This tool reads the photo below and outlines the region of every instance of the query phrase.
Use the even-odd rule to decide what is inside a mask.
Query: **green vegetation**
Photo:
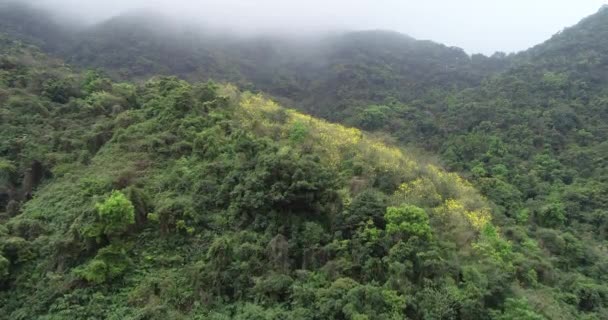
[[[608,10],[602,10],[533,49],[516,55],[468,56],[461,50],[388,32],[361,32],[336,35],[306,44],[283,39],[221,40],[205,35],[176,36],[138,15],[122,16],[73,34],[43,19],[16,19],[33,14],[22,7],[18,13],[0,20],[0,29],[84,67],[102,67],[113,79],[138,82],[115,82],[99,71],[75,72],[31,47],[2,36],[0,42],[0,318],[15,319],[475,319],[608,319],[607,258],[608,212],[608,110],[607,104]],[[232,82],[244,89],[262,90],[311,115],[284,108],[260,93],[242,92],[233,85],[203,82],[210,78]],[[19,21],[42,22],[47,28],[22,28]],[[330,124],[314,115],[347,125]]]
[[[96,205],[96,208],[98,212],[101,223],[103,233],[107,236],[118,235],[127,231],[127,228],[135,222],[134,215],[134,208],[129,199],[127,199],[123,193],[119,191],[113,191],[108,199],[103,202]]]
[[[140,85],[113,82],[94,72],[77,74],[38,53],[35,49],[3,38],[3,58],[12,64],[2,72],[2,212],[3,222],[0,230],[1,314],[10,319],[165,318],[197,318],[400,319],[407,317],[426,317],[429,312],[461,313],[473,317],[501,309],[501,300],[495,291],[495,281],[512,281],[517,273],[509,258],[514,254],[490,222],[490,205],[464,181],[360,131],[327,122],[284,108],[260,95],[239,92],[234,86],[210,83],[192,84],[172,78],[155,78]],[[441,306],[433,302],[433,292],[442,292],[446,300]],[[503,286],[499,295],[510,295],[511,288]],[[464,274],[473,274],[484,281],[463,278]],[[486,260],[496,262],[488,270]],[[426,305],[441,309],[428,311]],[[495,232],[486,236],[486,227]]]

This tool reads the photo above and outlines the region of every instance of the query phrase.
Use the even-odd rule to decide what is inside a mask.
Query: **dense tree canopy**
[[[345,33],[303,42],[281,39],[220,39],[208,34],[177,35],[150,22],[152,18],[135,14],[118,17],[82,31],[67,31],[41,14],[21,6],[0,12],[0,46],[0,318],[15,319],[191,319],[608,319],[608,256],[605,251],[608,232],[608,100],[605,89],[608,54],[608,11],[603,9],[537,47],[515,55],[467,56],[462,50],[382,31]],[[14,38],[40,47],[81,67],[100,67],[99,71],[75,71]],[[286,109],[261,94],[240,91],[234,85],[203,81],[214,78],[254,91],[262,90],[308,114]],[[309,114],[352,126],[334,125]]]
[[[3,38],[3,58],[12,64],[2,69],[2,163],[2,223],[0,231],[0,313],[10,319],[51,318],[211,318],[394,319],[424,317],[430,297],[417,294],[426,290],[442,290],[451,302],[442,307],[455,314],[462,304],[469,304],[459,296],[475,284],[460,279],[465,269],[491,279],[493,275],[480,263],[502,249],[502,237],[496,232],[489,241],[482,232],[489,222],[490,205],[457,175],[447,173],[361,131],[326,122],[282,107],[260,95],[238,91],[234,86],[209,83],[189,83],[170,77],[157,77],[141,84],[114,83],[97,72],[75,73],[25,45]],[[502,299],[487,302],[484,293],[467,298],[477,302],[475,312],[489,316],[492,309],[500,310]],[[416,195],[418,180],[436,192],[436,201],[429,201]],[[502,266],[508,277],[515,277],[515,270]],[[468,236],[450,232],[455,228]]]

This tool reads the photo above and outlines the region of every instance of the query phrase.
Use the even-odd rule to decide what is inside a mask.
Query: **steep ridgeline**
[[[306,37],[252,36],[247,37],[228,33],[214,32],[206,28],[174,22],[162,16],[145,11],[125,14],[89,27],[72,28],[69,32],[43,19],[44,25],[36,26],[39,12],[34,10],[30,13],[20,5],[18,10],[5,10],[4,14],[7,18],[0,32],[15,30],[25,39],[33,38],[47,50],[76,66],[101,68],[117,79],[144,79],[152,75],[176,75],[189,80],[198,81],[205,80],[228,81],[247,89],[267,92],[311,113],[335,120],[350,112],[349,107],[396,100],[407,101],[426,96],[431,92],[448,92],[478,85],[487,76],[504,70],[512,61],[500,53],[491,57],[480,55],[469,56],[460,48],[449,47],[430,41],[420,41],[398,33],[382,31],[346,32]],[[26,29],[21,25],[21,21],[31,21]],[[57,34],[63,34],[61,43],[56,41]],[[48,35],[39,33],[39,29],[48,30]]]
[[[584,19],[575,26],[567,28],[555,35],[549,40],[521,54],[517,58],[536,68],[556,73],[560,73],[572,80],[584,81],[587,89],[596,90],[602,90],[608,80],[607,70],[608,66],[608,44],[606,40],[608,35],[608,9],[605,5],[595,14]]]
[[[328,123],[281,107],[260,95],[240,92],[230,85],[193,84],[167,77],[154,78],[139,85],[113,82],[93,72],[78,74],[23,44],[0,38],[0,319],[405,319],[461,318],[466,319],[511,319],[522,314],[541,319],[521,297],[520,279],[533,279],[522,256],[504,239],[491,221],[491,207],[468,183],[358,130]],[[526,243],[528,250],[540,250],[535,242]]]
[[[481,192],[499,206],[494,219],[511,240],[524,246],[533,242],[540,250],[523,250],[531,278],[523,281],[528,287],[546,288],[542,295],[530,294],[527,299],[551,319],[567,319],[589,317],[596,319],[606,318],[608,299],[606,270],[608,266],[606,248],[608,237],[608,140],[608,78],[608,12],[604,9],[529,51],[518,55],[516,66],[486,81],[480,86],[453,94],[430,96],[415,102],[373,105],[354,111],[352,116],[341,120],[371,130],[390,132],[404,143],[416,145],[438,153],[449,169],[464,172]],[[562,302],[549,308],[544,301],[549,296]]]

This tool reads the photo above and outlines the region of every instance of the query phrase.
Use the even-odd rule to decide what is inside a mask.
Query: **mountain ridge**
[[[393,88],[386,90],[377,86],[374,90],[379,97],[372,99],[377,101],[395,95],[402,99],[411,99],[420,96],[425,87],[432,86],[465,88],[478,83],[488,74],[503,69],[508,60],[489,58],[475,54],[474,61],[460,49],[452,48],[426,40],[420,41],[399,33],[380,31],[345,32],[339,34],[320,36],[304,43],[317,53],[312,57],[302,56],[298,53],[304,49],[298,42],[282,37],[270,37],[262,42],[270,44],[263,49],[251,43],[260,43],[264,38],[255,37],[248,40],[232,35],[224,35],[225,40],[212,37],[207,39],[204,30],[186,35],[174,31],[170,37],[139,32],[136,38],[127,38],[128,34],[137,31],[131,27],[133,15],[113,18],[84,29],[82,35],[62,45],[63,49],[50,52],[65,59],[68,63],[88,67],[101,67],[121,78],[135,78],[158,73],[179,75],[191,80],[223,80],[237,83],[242,87],[264,91],[294,101],[306,101],[303,93],[298,92],[300,87],[309,88],[305,91],[319,91],[318,94],[307,96],[327,96],[328,100],[311,101],[308,105],[319,104],[326,106],[337,102],[335,98],[329,98],[339,88],[333,88],[327,92],[320,91],[325,86],[330,86],[335,77],[351,78],[352,86],[357,86],[358,74],[342,75],[336,74],[345,63],[355,66],[369,63],[360,59],[369,54],[373,61],[385,61],[372,68],[365,68],[362,72],[378,74],[371,77],[381,78],[385,72],[393,77]],[[359,97],[347,97],[354,100],[370,99],[371,93],[366,93]],[[102,31],[111,26],[118,29],[104,36]],[[125,47],[135,47],[126,55],[120,56]],[[141,20],[147,20],[146,15],[134,14]],[[426,68],[415,68],[418,63],[426,63]],[[425,71],[412,74],[411,79],[408,73],[420,69]],[[278,82],[282,82],[285,88],[278,88]],[[123,35],[124,39],[116,38],[115,34]],[[404,91],[397,87],[410,87]],[[167,61],[168,56],[178,57]],[[337,55],[348,60],[336,59]],[[323,82],[316,86],[311,82]],[[269,81],[272,76],[278,79]],[[448,80],[442,75],[447,73]],[[155,54],[164,51],[161,56]],[[172,45],[163,46],[165,42]]]

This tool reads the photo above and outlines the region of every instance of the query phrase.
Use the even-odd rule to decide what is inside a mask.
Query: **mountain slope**
[[[141,69],[125,68],[127,77],[155,72],[173,73],[176,67],[167,62],[166,56],[177,51],[188,64],[181,75],[193,79],[209,74],[292,99],[300,109],[397,139],[398,143],[420,147],[437,154],[448,168],[462,173],[493,204],[489,204],[454,176],[420,165],[398,172],[382,173],[395,160],[395,153],[358,146],[360,132],[327,125],[290,111],[284,111],[259,96],[229,94],[232,108],[218,116],[234,125],[223,125],[206,140],[234,146],[238,151],[228,151],[212,145],[212,155],[232,164],[203,170],[233,173],[225,184],[191,172],[198,162],[210,160],[204,155],[191,162],[184,160],[183,168],[163,167],[168,172],[179,171],[170,183],[161,181],[145,191],[180,215],[161,229],[197,232],[200,224],[224,231],[223,217],[235,213],[297,211],[304,205],[294,199],[295,209],[281,202],[284,196],[264,191],[253,197],[253,190],[266,190],[260,179],[270,171],[283,178],[281,169],[256,168],[252,163],[233,172],[232,159],[239,153],[243,161],[261,150],[277,153],[284,148],[316,156],[331,176],[346,180],[323,185],[344,197],[335,203],[334,193],[304,210],[317,213],[317,204],[343,208],[335,221],[321,214],[322,233],[315,225],[290,238],[277,225],[291,232],[292,228],[261,215],[258,222],[228,220],[230,225],[275,228],[259,243],[268,243],[279,233],[290,239],[312,237],[322,250],[304,253],[309,243],[290,244],[290,279],[272,281],[256,272],[239,288],[200,282],[218,291],[173,296],[154,293],[147,296],[151,305],[160,298],[167,309],[188,315],[189,301],[216,301],[210,297],[224,296],[229,305],[205,305],[202,310],[251,319],[256,312],[268,318],[297,314],[301,318],[389,317],[389,300],[402,307],[395,315],[412,318],[515,319],[605,319],[608,302],[606,286],[608,220],[604,195],[608,192],[607,114],[604,67],[608,52],[604,36],[608,19],[604,10],[529,51],[509,58],[472,58],[467,62],[460,51],[386,32],[365,32],[334,36],[292,52],[283,52],[292,46],[266,39],[203,42],[197,55],[183,43],[151,41],[146,31],[116,42],[101,34],[85,44],[94,49],[74,51],[83,54],[79,63],[102,66],[108,63],[98,52],[116,53],[112,60],[142,56],[148,59]],[[396,249],[387,222],[394,215],[384,208],[405,203],[425,209],[434,237],[430,250],[427,241]],[[131,132],[134,137],[162,135],[150,145],[172,145],[159,153],[171,156],[194,150],[196,138],[164,132],[165,126],[152,126],[151,131]],[[136,111],[151,96],[178,88],[191,92],[186,83],[165,79],[166,86],[152,82],[136,90]],[[217,245],[228,256],[241,258],[220,265],[234,273],[209,273],[236,279],[252,256],[230,247]],[[356,202],[359,187],[370,188],[383,205],[355,218],[349,216],[352,209],[370,202],[367,192]],[[479,230],[470,216],[485,216],[483,208],[492,208],[492,224],[498,225],[508,242],[498,239],[492,228]],[[35,210],[39,216],[47,203],[62,203],[60,190],[69,190],[65,181],[39,200]],[[71,98],[70,86],[47,84],[44,95],[60,101]],[[211,202],[213,219],[191,226],[190,215]],[[423,236],[427,228],[408,220],[401,231]],[[140,116],[149,121],[155,107],[175,105],[174,100],[160,100]],[[30,162],[19,162],[20,157],[8,160],[24,174],[35,169]],[[94,201],[102,201],[112,189],[106,186],[88,206],[90,215],[95,216]],[[360,310],[355,307],[382,295],[377,309]],[[255,143],[233,137],[235,127],[256,137]],[[94,176],[118,154],[110,154],[88,173]],[[259,149],[257,138],[276,142],[275,149]],[[300,169],[307,175],[324,171],[305,162]],[[313,258],[314,274],[293,271],[307,264]],[[131,21],[118,19],[110,23],[119,29]],[[117,44],[142,41],[129,51]],[[23,83],[22,76],[10,76],[5,83]],[[93,258],[93,252],[70,266],[75,267]],[[99,308],[114,296],[108,293],[98,302]],[[240,234],[225,242],[244,244]],[[191,283],[200,278],[177,278],[173,281]],[[167,185],[170,197],[184,202],[163,200]],[[204,270],[212,260],[208,256],[201,258]],[[157,293],[158,281],[144,290]],[[38,80],[27,82],[29,87],[40,88]],[[190,199],[206,199],[200,204],[190,205]],[[269,159],[256,157],[254,161],[267,164]],[[105,107],[106,112],[115,104],[111,98]],[[246,185],[233,193],[234,183]],[[189,186],[198,185],[195,197]],[[184,270],[170,264],[176,274]],[[200,195],[210,193],[214,202]],[[86,288],[84,296],[98,289]],[[144,151],[140,156],[157,159]],[[416,220],[415,210],[406,214]],[[103,32],[106,26],[88,31]],[[454,66],[454,72],[446,71],[445,66]],[[114,72],[121,65],[109,65]],[[21,141],[18,134],[9,141]],[[315,311],[303,310],[312,304]],[[146,179],[157,180],[153,173]],[[296,162],[291,154],[287,162]]]
[[[54,51],[69,42],[72,34],[69,27],[71,25],[65,21],[59,22],[52,18],[48,12],[43,10],[39,10],[29,5],[13,1],[3,1],[0,1],[0,32],[31,43],[50,51]]]
[[[471,319],[499,314],[506,297],[516,297],[517,256],[491,223],[490,205],[462,179],[423,162],[360,131],[332,124],[283,108],[261,96],[237,91],[235,87],[188,83],[172,78],[156,78],[139,85],[112,82],[95,73],[77,74],[23,44],[2,39],[0,102],[2,106],[0,150],[2,203],[0,233],[0,317],[5,319],[178,318],[240,319],[287,318],[319,319],[340,318],[396,319],[433,317],[442,313]],[[525,302],[508,312],[531,312]],[[444,303],[436,303],[437,294],[445,298]]]
[[[542,301],[547,293],[565,302],[563,307],[579,311],[579,316],[551,314],[550,318],[590,317],[605,318],[606,303],[604,270],[608,262],[605,250],[608,221],[605,214],[608,204],[602,195],[608,192],[606,143],[608,136],[606,95],[605,62],[608,52],[605,34],[608,18],[604,9],[537,47],[518,56],[513,67],[485,81],[480,86],[445,96],[429,97],[421,101],[363,108],[348,121],[367,127],[375,119],[391,119],[371,128],[394,133],[404,143],[420,145],[431,151],[438,152],[449,169],[463,172],[479,190],[499,207],[495,212],[495,222],[502,227],[509,239],[522,244],[532,239],[546,254],[540,255],[523,251],[530,269],[536,275],[533,286],[553,287],[540,296],[529,295],[528,300]]]
[[[538,67],[542,67],[549,71],[559,73],[565,72],[571,77],[584,80],[591,87],[596,88],[607,82],[606,67],[608,63],[606,55],[606,38],[608,34],[608,9],[604,6],[595,14],[584,19],[575,26],[568,28],[557,34],[547,41],[521,54],[520,59]]]
[[[340,106],[344,109],[351,104],[382,102],[388,99],[410,100],[425,95],[429,88],[460,89],[478,84],[488,73],[501,69],[505,63],[498,61],[489,62],[478,56],[473,61],[460,49],[447,47],[428,41],[418,41],[400,34],[382,31],[346,33],[301,42],[284,38],[262,37],[249,40],[226,35],[224,39],[203,34],[176,32],[168,35],[146,29],[145,25],[150,18],[144,15],[135,18],[131,16],[119,17],[93,27],[81,34],[76,47],[61,55],[77,65],[123,71],[121,75],[127,78],[158,73],[175,74],[191,79],[214,79],[231,81],[281,97],[287,98],[310,111],[327,116],[332,116],[325,108]],[[134,19],[143,21],[133,27]],[[115,37],[118,33],[126,38]]]

